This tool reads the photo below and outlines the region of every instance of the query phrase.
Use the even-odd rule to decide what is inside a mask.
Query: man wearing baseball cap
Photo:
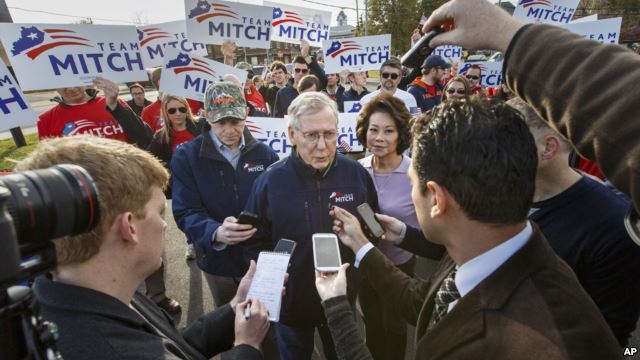
[[[415,79],[409,87],[408,92],[413,95],[416,100],[418,106],[423,113],[440,104],[443,88],[441,81],[446,69],[452,67],[445,59],[438,55],[431,55],[425,59],[421,67],[422,76]]]
[[[173,179],[173,214],[178,226],[195,246],[197,263],[204,273],[213,297],[216,308],[228,303],[233,297],[242,276],[247,270],[251,259],[256,259],[262,247],[260,243],[250,239],[256,230],[250,225],[237,224],[237,218],[244,207],[255,179],[265,171],[267,167],[279,159],[271,148],[254,138],[245,126],[246,104],[241,87],[229,82],[223,81],[210,84],[205,93],[204,108],[207,122],[201,135],[177,149],[171,163]]]

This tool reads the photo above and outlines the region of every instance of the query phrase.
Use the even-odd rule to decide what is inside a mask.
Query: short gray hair
[[[336,128],[338,124],[338,113],[337,104],[325,94],[320,92],[307,92],[309,93],[304,93],[297,96],[288,108],[289,121],[288,126],[294,128],[299,129],[299,118],[305,114],[318,112],[326,107],[329,107],[333,114],[336,120]]]

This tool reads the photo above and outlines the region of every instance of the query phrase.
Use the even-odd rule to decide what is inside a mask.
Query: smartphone
[[[368,203],[363,203],[357,207],[357,211],[367,227],[374,237],[379,238],[383,235],[385,231],[375,217],[374,213],[372,209]]]
[[[339,248],[338,239],[336,235],[331,233],[317,233],[312,236],[313,249],[315,269],[320,272],[337,272],[341,265],[341,260]]]
[[[401,58],[401,64],[409,68],[419,68],[422,64],[425,59],[432,53],[433,49],[429,46],[429,42],[437,35],[444,31],[442,28],[435,28],[426,34]]]
[[[259,223],[259,220],[257,215],[252,213],[243,211],[240,214],[237,221],[238,224],[248,224],[254,226],[252,227],[257,227]]]
[[[296,242],[291,240],[283,238],[279,240],[274,249],[273,252],[284,253],[291,255],[293,252],[296,246]]]

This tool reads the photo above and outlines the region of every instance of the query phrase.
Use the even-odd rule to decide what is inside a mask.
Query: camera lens
[[[98,192],[89,173],[81,167],[75,165],[63,164],[40,170],[28,171],[12,174],[0,178],[0,183],[11,191],[11,198],[8,202],[7,208],[12,216],[21,252],[24,253],[39,247],[39,243],[64,236],[81,234],[94,228],[99,218]]]

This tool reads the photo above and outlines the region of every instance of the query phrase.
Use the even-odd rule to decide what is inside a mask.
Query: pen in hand
[[[244,310],[244,316],[245,320],[249,320],[251,316],[251,312],[250,314],[251,308],[251,303],[248,303]]]

